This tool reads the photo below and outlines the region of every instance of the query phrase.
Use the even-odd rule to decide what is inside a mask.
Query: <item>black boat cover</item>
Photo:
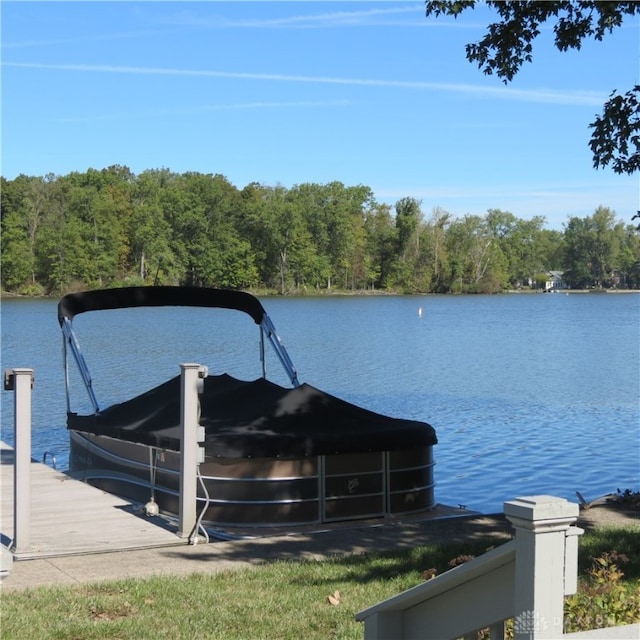
[[[437,443],[435,431],[428,423],[389,417],[361,408],[306,384],[293,388],[285,388],[263,378],[246,382],[224,374],[204,378],[204,392],[200,395],[201,415],[200,424],[205,427],[205,447],[207,455],[228,458],[282,458],[409,449]],[[68,428],[170,450],[180,451],[180,392],[181,378],[178,376],[135,398],[110,407],[95,415],[68,414]]]
[[[71,320],[77,315],[84,312],[135,307],[176,306],[227,308],[244,312],[251,316],[256,324],[260,324],[266,312],[259,300],[250,294],[241,291],[194,287],[168,286],[149,287],[141,286],[97,290],[68,294],[61,299],[58,305],[58,320],[61,326],[65,318]]]

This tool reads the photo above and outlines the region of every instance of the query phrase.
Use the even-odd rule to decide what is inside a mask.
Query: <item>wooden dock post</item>
[[[201,448],[198,443],[203,440],[199,423],[199,404],[198,395],[202,380],[207,375],[206,368],[198,364],[186,363],[180,365],[181,371],[181,440],[180,465],[179,525],[177,535],[182,538],[187,538],[195,534],[197,510],[197,466],[201,461]]]
[[[14,475],[14,535],[12,549],[15,553],[27,552],[31,546],[31,479],[30,475],[31,467],[31,392],[33,384],[33,370],[26,368],[15,368],[4,371],[4,389],[14,391],[14,432],[15,452]]]

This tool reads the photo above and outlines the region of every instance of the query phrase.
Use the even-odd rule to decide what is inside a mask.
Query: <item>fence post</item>
[[[4,389],[14,391],[14,492],[14,535],[12,549],[16,554],[29,551],[31,546],[31,428],[31,392],[33,384],[33,370],[26,368],[16,368],[4,371]]]
[[[181,371],[181,415],[180,485],[179,504],[179,526],[177,536],[184,538],[189,537],[194,531],[196,524],[197,500],[197,477],[196,470],[200,460],[200,448],[198,443],[201,438],[199,432],[199,401],[198,396],[202,380],[206,375],[206,369],[199,364],[187,363],[180,365]]]
[[[578,505],[557,497],[541,495],[541,496],[522,497],[504,504],[504,513],[515,529],[516,560],[515,575],[514,640],[556,640],[563,635],[563,613],[565,589],[565,549],[567,532],[570,526],[577,518],[579,511]]]

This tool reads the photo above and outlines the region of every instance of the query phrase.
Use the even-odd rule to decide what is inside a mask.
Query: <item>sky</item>
[[[122,165],[137,174],[149,169],[222,174],[239,189],[253,182],[269,186],[340,181],[346,186],[367,185],[378,202],[393,205],[403,197],[418,198],[426,218],[438,207],[458,218],[500,208],[522,219],[545,216],[547,228],[561,230],[570,216],[587,217],[600,206],[610,207],[626,223],[640,206],[640,176],[617,175],[609,168],[594,170],[589,146],[590,126],[613,90],[623,93],[640,81],[640,20],[633,17],[601,42],[587,41],[579,51],[559,52],[553,44],[551,27],[545,28],[534,44],[533,58],[507,86],[465,59],[465,44],[480,40],[496,15],[484,5],[458,18],[426,19],[422,1],[154,2],[15,2],[1,1],[1,175],[10,180],[21,174],[40,176]]]

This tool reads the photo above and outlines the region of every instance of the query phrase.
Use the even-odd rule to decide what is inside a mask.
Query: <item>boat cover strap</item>
[[[240,291],[208,288],[173,286],[108,288],[107,289],[68,294],[61,299],[58,305],[58,320],[61,326],[65,318],[72,320],[74,316],[84,312],[135,307],[174,306],[211,307],[231,309],[244,312],[251,316],[256,324],[261,324],[265,311],[259,300],[250,294]]]
[[[205,429],[205,447],[208,456],[228,458],[280,457],[286,458],[372,451],[392,451],[437,444],[435,430],[428,423],[388,417],[349,403],[307,384],[290,389],[261,378],[253,381],[242,381],[226,374],[206,377],[200,398],[201,414],[200,423]],[[175,451],[180,451],[180,375],[133,399],[116,405],[93,415],[68,414],[68,428]]]

